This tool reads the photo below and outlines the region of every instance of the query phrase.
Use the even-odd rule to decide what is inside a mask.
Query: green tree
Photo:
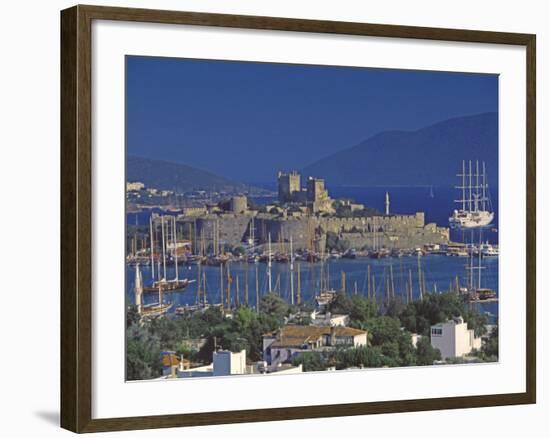
[[[376,300],[363,297],[359,295],[354,295],[351,299],[350,320],[362,323],[366,323],[369,319],[377,317],[379,314],[379,309]]]
[[[392,366],[392,367],[401,365],[400,357],[399,352],[399,345],[396,339],[393,341],[388,341],[383,343],[379,346],[382,353],[386,358],[388,362],[388,366]]]
[[[198,351],[194,348],[192,348],[190,344],[184,340],[183,340],[177,344],[174,349],[177,355],[181,356],[194,362],[197,358]]]
[[[401,333],[400,323],[398,319],[385,316],[372,318],[367,321],[365,328],[372,336],[372,345],[376,346],[380,346],[384,344],[393,342],[397,340]]]
[[[176,345],[180,338],[176,321],[172,318],[155,318],[150,321],[145,327],[149,328],[151,334],[159,340],[160,344],[160,348],[165,349],[172,349]]]
[[[476,354],[482,361],[489,362],[494,362],[498,361],[499,353],[499,340],[498,327],[495,327],[491,332],[488,337],[484,338],[482,346],[480,350]]]
[[[392,359],[384,355],[381,347],[362,347],[337,349],[334,355],[337,369],[344,369],[352,367],[366,367],[371,368],[387,366],[391,366],[395,363]]]
[[[486,326],[488,322],[487,316],[474,309],[466,309],[463,314],[464,321],[468,323],[468,328],[474,330],[475,336],[479,337],[484,335],[488,332]]]
[[[416,347],[416,361],[417,365],[433,365],[434,361],[441,360],[441,354],[439,350],[433,348],[429,339],[424,336],[418,340]]]
[[[342,292],[339,292],[329,306],[330,313],[339,314],[345,314],[349,315],[353,326],[359,327],[363,326],[370,318],[376,318],[379,314],[378,305],[374,299],[369,299],[359,295],[348,295]]]
[[[474,320],[474,324],[478,322],[475,315],[480,313],[474,311],[472,313],[467,309],[462,298],[453,292],[441,294],[425,294],[422,300],[417,300],[409,304],[399,312],[394,309],[390,312],[399,317],[402,325],[411,332],[429,336],[431,325],[443,322],[454,317],[463,316],[465,321]]]
[[[155,336],[151,334],[147,328],[136,325],[132,325],[126,331],[126,376],[127,380],[141,380],[155,378],[160,376],[162,367],[160,354],[161,352],[159,339]]]
[[[140,322],[141,318],[139,314],[137,306],[133,305],[130,305],[127,310],[126,315],[126,328],[128,328],[132,325],[137,324]]]
[[[258,314],[248,307],[240,307],[234,315],[232,331],[235,333],[235,338],[232,344],[232,349],[236,348],[241,349],[246,348],[248,357],[252,360],[260,360],[262,355],[263,333],[263,326],[259,319]]]
[[[292,362],[294,366],[298,366],[301,364],[304,372],[313,371],[322,371],[326,369],[327,365],[326,360],[321,353],[317,352],[308,351],[301,354],[294,358]]]
[[[402,326],[407,330],[412,333],[419,333],[417,326],[417,320],[416,307],[413,305],[407,305],[403,310],[399,316],[400,321]]]
[[[268,293],[261,299],[260,304],[260,312],[274,318],[278,321],[283,322],[285,316],[287,316],[289,311],[289,307],[287,303],[280,297],[274,293]]]
[[[346,294],[342,292],[338,292],[328,307],[329,311],[334,314],[351,314],[353,307],[353,303],[350,297]]]
[[[218,307],[210,307],[200,314],[199,318],[209,327],[221,324],[225,321],[222,310]]]
[[[400,299],[392,299],[387,306],[385,314],[388,316],[392,317],[397,318],[403,313],[406,307],[405,303]]]
[[[406,331],[402,331],[400,335],[397,339],[397,341],[399,352],[399,366],[412,366],[416,365],[417,361],[416,349],[412,343],[411,334]]]

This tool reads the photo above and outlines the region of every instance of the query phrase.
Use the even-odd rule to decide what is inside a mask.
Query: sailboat
[[[472,232],[471,241],[469,249],[469,261],[466,270],[468,274],[468,286],[467,290],[469,295],[469,302],[482,301],[493,301],[498,299],[496,291],[482,286],[482,270],[486,269],[486,267],[482,265],[482,238],[480,230],[479,243],[476,256],[476,248],[473,241],[473,229]],[[477,267],[474,263],[474,258],[477,258]],[[477,284],[476,282],[476,278],[475,271],[477,271]]]
[[[494,214],[491,210],[491,205],[488,186],[485,166],[485,162],[482,162],[482,172],[480,175],[479,166],[479,161],[476,161],[475,175],[472,171],[472,160],[469,161],[468,170],[466,174],[466,163],[463,159],[462,166],[462,172],[456,176],[461,177],[461,185],[455,187],[461,190],[461,199],[454,201],[461,205],[460,209],[454,210],[452,215],[449,219],[449,224],[451,228],[475,228],[488,226],[494,220]]]
[[[135,303],[138,309],[139,315],[143,318],[148,318],[160,316],[168,312],[172,305],[170,304],[164,303],[163,291],[161,287],[158,288],[158,303],[147,304],[143,304],[143,294],[144,292],[142,276],[139,268],[139,264],[136,265],[135,284],[134,288],[135,298]]]
[[[373,247],[371,251],[369,251],[369,257],[375,259],[379,259],[391,256],[391,251],[387,248],[383,247],[381,241],[381,237],[383,240],[383,236],[380,236],[380,228],[377,224],[376,220],[376,216],[373,216],[372,221],[372,237]]]
[[[143,286],[143,293],[150,293],[157,292],[160,288],[164,292],[168,292],[181,291],[194,281],[186,278],[182,279],[179,278],[179,269],[177,249],[176,228],[176,219],[171,215],[165,226],[165,217],[161,215],[162,239],[161,243],[162,249],[162,262],[163,268],[161,277],[160,257],[158,261],[157,278],[155,281],[155,270],[154,265],[155,255],[154,250],[155,244],[153,226],[153,217],[150,218],[151,258],[151,271],[153,283],[149,286]],[[166,262],[166,251],[168,248],[168,243],[165,235],[169,230],[172,238],[171,247],[173,254],[175,270],[175,279],[167,279]]]
[[[315,301],[319,310],[324,312],[336,297],[337,295],[337,291],[330,287],[330,274],[328,262],[326,265],[327,270],[325,276],[325,269],[326,257],[321,257],[321,263],[319,281],[319,293],[315,293]]]

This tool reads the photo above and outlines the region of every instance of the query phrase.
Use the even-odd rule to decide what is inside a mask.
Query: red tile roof
[[[266,337],[275,337],[278,339],[271,345],[276,346],[300,346],[312,342],[316,342],[321,336],[331,336],[331,330],[334,330],[334,335],[337,337],[352,337],[367,334],[367,332],[365,331],[353,328],[340,326],[333,327],[327,326],[310,326],[288,325],[276,330],[263,335]]]

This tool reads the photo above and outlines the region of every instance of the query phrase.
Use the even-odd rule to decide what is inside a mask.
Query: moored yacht
[[[449,219],[449,224],[451,228],[475,228],[488,226],[494,220],[494,212],[491,211],[491,204],[485,166],[485,162],[482,162],[482,171],[480,175],[479,160],[475,164],[475,173],[472,173],[472,160],[469,161],[468,170],[466,174],[466,163],[463,159],[462,166],[462,172],[456,176],[461,177],[461,185],[455,187],[461,190],[461,199],[455,201],[462,207],[459,209],[455,209],[452,215]]]

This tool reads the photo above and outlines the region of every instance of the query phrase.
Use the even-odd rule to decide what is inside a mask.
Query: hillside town
[[[128,379],[156,378],[161,379],[239,375],[275,375],[316,371],[329,371],[375,367],[438,365],[498,361],[498,329],[474,311],[468,310],[456,294],[430,295],[406,305],[397,298],[387,305],[378,305],[375,299],[346,295],[340,292],[323,310],[318,305],[310,312],[309,305],[289,306],[275,294],[267,295],[262,299],[259,312],[245,305],[224,312],[219,306],[204,307],[168,318],[143,320],[130,311],[128,326],[129,337]],[[150,353],[149,363],[144,363],[135,356],[139,343],[158,341]],[[434,309],[442,313],[434,318],[441,321],[433,324],[427,317]],[[457,313],[465,315],[451,316]]]

